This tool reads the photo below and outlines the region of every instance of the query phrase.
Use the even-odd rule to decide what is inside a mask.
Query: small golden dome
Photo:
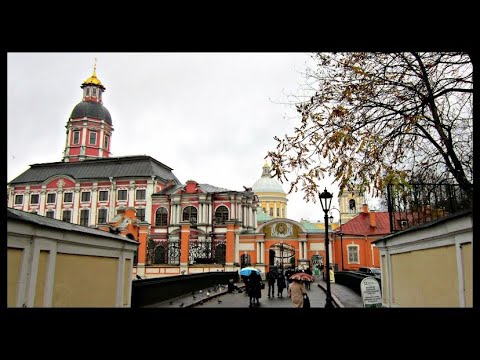
[[[100,80],[97,78],[96,73],[96,62],[95,60],[94,68],[92,76],[85,80],[82,84],[83,85],[95,85],[103,87],[103,86]]]

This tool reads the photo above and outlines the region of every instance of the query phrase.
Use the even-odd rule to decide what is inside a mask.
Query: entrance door
[[[295,256],[295,249],[292,245],[281,243],[276,243],[270,247],[269,251],[270,261],[270,266],[274,266],[278,267],[282,269],[286,268],[292,265],[292,263],[294,267],[296,263]]]

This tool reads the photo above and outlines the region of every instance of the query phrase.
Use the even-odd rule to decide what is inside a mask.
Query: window
[[[215,213],[215,217],[216,221],[220,224],[225,224],[225,220],[226,222],[229,218],[229,212],[227,207],[225,206],[220,206],[216,209]]]
[[[31,194],[30,203],[33,204],[38,204],[39,202],[39,194]]]
[[[357,245],[349,245],[351,246],[347,246],[348,256],[348,262],[351,264],[358,264],[359,262],[359,246]]]
[[[68,193],[64,193],[64,200],[62,200],[66,203],[71,203],[73,199],[73,193],[71,192],[66,192]]]
[[[192,223],[192,224],[196,224],[197,222],[197,210],[195,207],[191,206],[187,206],[183,211],[183,221],[188,221]]]
[[[53,219],[54,217],[54,211],[52,210],[48,210],[46,213],[46,217],[51,218]]]
[[[266,210],[265,206],[264,208],[263,206],[262,211],[266,214],[267,213]]]
[[[81,131],[74,131],[73,134],[73,144],[79,144],[80,132]]]
[[[89,218],[89,210],[87,209],[82,209],[80,213],[80,225],[87,226],[88,226]]]
[[[162,207],[161,207],[156,210],[155,224],[157,226],[165,226],[169,223],[167,223],[168,217],[168,212],[166,208]]]
[[[269,211],[269,215],[272,216],[273,216],[273,208],[270,208]]]
[[[118,200],[121,201],[126,201],[127,199],[127,190],[118,190]]]
[[[96,145],[97,133],[93,131],[90,131],[89,144],[92,145]]]
[[[145,200],[146,196],[146,190],[144,189],[137,189],[136,192],[136,200]]]
[[[104,140],[104,149],[108,149],[109,140],[109,136],[107,135],[105,135]]]
[[[356,211],[356,206],[355,201],[354,199],[350,199],[349,202],[349,207],[350,213],[355,213]]]
[[[81,201],[84,202],[89,202],[90,200],[90,192],[82,192],[81,195]]]
[[[98,223],[101,224],[106,224],[107,222],[107,210],[106,208],[102,208],[98,210]]]
[[[47,195],[47,203],[51,204],[54,203],[55,203],[56,199],[56,194],[54,193],[50,193],[48,194]]]
[[[70,224],[71,220],[71,210],[64,210],[63,212],[62,221],[69,222]]]
[[[86,90],[86,96],[89,97],[90,95],[90,90],[92,89],[88,88]]]
[[[280,217],[280,208],[278,208],[276,209],[277,215],[276,213],[277,217]]]
[[[137,208],[136,211],[136,216],[139,220],[144,221],[145,221],[145,213],[146,209],[144,208]]]
[[[23,202],[23,195],[15,195],[15,205],[21,205]]]
[[[99,191],[99,201],[108,201],[108,191]]]

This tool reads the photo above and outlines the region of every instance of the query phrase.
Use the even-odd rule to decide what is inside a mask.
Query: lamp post
[[[343,232],[341,228],[342,224],[341,219],[341,214],[340,210],[334,207],[333,206],[332,210],[337,210],[339,213],[339,226],[338,228],[340,229],[339,232],[341,244],[341,268],[342,272],[344,270],[343,251]],[[330,223],[334,222],[333,221],[333,217],[331,214],[330,219]],[[337,233],[338,231],[334,232]],[[335,235],[336,237],[336,234]]]
[[[325,187],[325,190],[321,193],[319,193],[319,197],[321,205],[325,215],[324,220],[325,218],[325,247],[327,268],[326,271],[326,285],[327,289],[326,294],[326,301],[325,308],[332,308],[334,307],[331,295],[330,284],[330,272],[329,249],[328,226],[329,221],[328,216],[328,212],[330,209],[331,203],[333,196],[332,194],[328,192]]]
[[[284,267],[283,262],[284,261],[283,254],[284,254],[283,249],[283,241],[280,241],[280,267],[283,273],[283,265]]]

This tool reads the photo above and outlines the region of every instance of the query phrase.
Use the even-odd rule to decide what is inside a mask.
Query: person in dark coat
[[[291,268],[287,268],[286,273],[285,271],[285,276],[287,283],[287,289],[292,281],[289,277],[293,275],[293,272]]]
[[[283,297],[283,290],[285,289],[286,285],[285,274],[284,276],[283,271],[280,270],[280,271],[277,276],[277,286],[278,292],[277,297]]]
[[[252,307],[256,299],[256,303],[259,304],[259,299],[261,296],[261,279],[260,275],[256,272],[252,272],[248,277],[249,291],[249,295],[250,303],[249,307]]]
[[[273,298],[275,297],[275,293],[274,289],[277,276],[276,272],[272,267],[268,272],[266,276],[266,277],[268,284],[268,298],[270,298],[270,293],[271,295],[271,297]]]
[[[314,275],[313,274],[311,270],[310,267],[307,267],[304,272],[310,275]],[[310,290],[310,285],[312,284],[308,281],[306,281],[305,284],[306,289],[309,290]]]

